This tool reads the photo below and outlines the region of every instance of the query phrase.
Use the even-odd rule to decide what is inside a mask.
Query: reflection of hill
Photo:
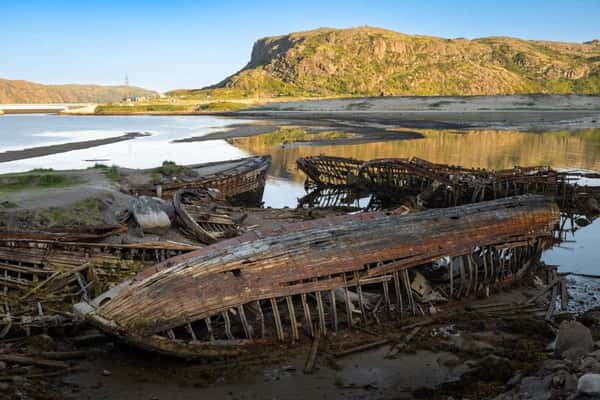
[[[265,144],[264,135],[238,139],[233,142],[237,147],[255,154],[271,154],[273,162],[270,173],[274,175],[288,178],[301,182],[305,177],[296,169],[295,160],[300,157],[323,154],[367,160],[376,158],[399,157],[420,157],[434,162],[493,169],[509,168],[518,165],[550,165],[557,168],[573,167],[600,170],[600,129],[590,129],[581,132],[526,133],[510,131],[474,131],[462,132],[426,130],[420,132],[426,135],[424,139],[372,143],[355,145],[289,146],[283,148],[279,145],[274,146]]]

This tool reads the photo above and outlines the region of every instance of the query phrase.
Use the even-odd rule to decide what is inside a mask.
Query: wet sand
[[[117,137],[77,142],[29,148],[21,150],[7,151],[0,154],[0,163],[44,156],[77,150],[95,147],[134,139],[138,137],[148,136],[148,134],[137,132],[129,132]]]
[[[233,125],[228,131],[217,132],[202,137],[185,139],[184,141],[226,139],[252,136],[272,131],[285,126],[300,126],[310,131],[325,129],[356,133],[366,142],[416,138],[410,135],[400,138],[389,136],[389,130],[401,128],[414,129],[479,129],[512,130],[534,132],[600,128],[600,96],[558,95],[516,95],[509,96],[435,97],[381,97],[291,101],[269,104],[236,112],[218,114],[229,117],[258,119],[262,121],[255,125]]]
[[[226,130],[215,132],[203,136],[186,138],[173,141],[176,143],[195,142],[213,140],[228,140],[249,137],[276,132],[283,128],[303,128],[310,134],[330,131],[339,131],[352,134],[352,137],[343,137],[335,139],[318,139],[307,141],[299,141],[297,143],[329,145],[336,144],[343,145],[398,140],[423,139],[423,135],[417,132],[409,131],[391,131],[386,128],[375,126],[358,126],[326,119],[317,120],[285,119],[283,120],[259,121],[253,124],[237,124],[226,127]]]

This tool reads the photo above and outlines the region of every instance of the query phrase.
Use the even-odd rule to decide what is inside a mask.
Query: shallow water
[[[150,132],[152,136],[81,150],[0,164],[0,173],[26,171],[35,168],[52,168],[56,169],[87,168],[97,162],[139,168],[147,168],[159,165],[165,160],[171,160],[181,164],[198,163],[238,158],[253,154],[271,154],[273,162],[265,191],[265,205],[273,207],[296,207],[297,199],[305,194],[303,185],[304,177],[296,168],[295,160],[300,157],[323,154],[362,159],[415,156],[435,162],[494,169],[510,168],[516,165],[550,165],[556,168],[574,168],[600,171],[600,129],[538,133],[484,130],[478,131],[449,131],[419,130],[424,139],[381,142],[352,145],[273,145],[264,135],[234,140],[233,145],[223,140],[186,143],[172,143],[176,139],[204,135],[234,123],[251,122],[205,116],[105,116],[9,115],[0,117],[0,152],[37,146],[117,136],[129,131]],[[600,251],[597,244],[600,238],[600,221],[576,231],[571,241],[544,253],[544,261],[561,266],[561,270],[600,275]]]
[[[79,150],[22,160],[0,163],[0,173],[21,172],[37,168],[72,169],[86,168],[92,166],[97,162],[110,165],[114,164],[134,168],[147,168],[159,165],[166,159],[182,164],[216,161],[245,157],[247,153],[222,141],[214,141],[183,143],[172,143],[177,139],[202,136],[234,123],[244,123],[244,121],[206,116],[70,116],[48,115],[7,115],[0,117],[0,152],[5,151],[106,138],[120,136],[127,132],[148,132],[150,136]]]

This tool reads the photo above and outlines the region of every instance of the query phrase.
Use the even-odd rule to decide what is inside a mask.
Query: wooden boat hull
[[[540,258],[542,240],[550,239],[560,213],[555,204],[541,197],[522,196],[473,205],[429,211],[402,216],[382,213],[367,213],[334,217],[293,224],[280,224],[250,232],[145,269],[115,292],[105,294],[90,304],[80,304],[75,308],[93,323],[110,333],[158,351],[186,357],[208,357],[223,349],[223,342],[239,348],[241,339],[245,341],[298,340],[301,334],[313,335],[387,316],[418,312],[419,305],[414,293],[417,272],[441,259],[449,259],[449,278],[439,283],[450,300],[505,284],[522,276]],[[364,298],[375,296],[376,290],[380,300],[376,309],[370,309]],[[359,322],[354,321],[353,297],[358,298]],[[341,291],[342,300],[335,299]],[[218,346],[210,346],[216,339]]]
[[[363,162],[358,160],[320,156],[297,159],[298,166],[307,176],[309,186],[314,185],[318,187],[341,187],[365,188],[385,199],[408,195],[418,197],[418,201],[428,208],[447,207],[492,200],[526,194],[542,194],[552,196],[563,209],[579,209],[590,198],[599,199],[597,187],[581,187],[571,183],[579,177],[598,176],[598,174],[559,172],[547,166],[517,167],[510,169],[494,171],[439,164],[416,158],[401,158],[379,159]],[[349,178],[344,180],[344,174],[348,174]]]
[[[250,230],[274,223],[289,222],[295,222],[323,217],[341,213],[341,211],[320,209],[283,209],[235,207],[225,200],[221,193],[208,189],[201,189],[189,190],[185,189],[176,192],[173,202],[180,227],[185,234],[193,239],[206,244],[211,244],[224,239],[234,237]]]
[[[178,190],[187,189],[216,189],[223,193],[230,202],[235,205],[258,206],[262,203],[262,199],[267,176],[267,171],[271,162],[270,156],[257,156],[238,160],[210,163],[190,166],[191,169],[199,169],[208,170],[210,173],[198,176],[195,180],[185,182],[169,183],[158,185],[146,185],[132,190],[138,194],[161,197],[170,201]],[[228,165],[233,164],[231,168],[218,169],[219,165]],[[212,169],[218,170],[215,172],[210,172]]]
[[[300,158],[296,161],[298,168],[304,172],[309,178],[308,183],[318,187],[329,186],[344,187],[356,184],[360,169],[363,161],[349,158],[336,157],[320,155],[306,158]]]

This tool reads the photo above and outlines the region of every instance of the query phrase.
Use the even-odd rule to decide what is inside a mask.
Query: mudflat
[[[442,129],[447,128],[482,128],[523,130],[527,131],[569,129],[579,129],[600,127],[600,96],[564,95],[519,95],[509,96],[496,96],[442,97],[378,97],[335,99],[274,103],[237,112],[231,115],[276,119],[331,120],[347,124],[372,124],[395,125],[404,127]]]
[[[575,130],[600,127],[600,96],[566,95],[503,95],[498,96],[412,97],[373,97],[328,99],[275,102],[240,111],[218,114],[240,119],[247,118],[258,121],[247,125],[238,124],[230,126],[225,130],[198,137],[194,137],[178,140],[182,142],[240,138],[270,133],[282,128],[291,126],[300,127],[310,132],[333,130],[352,133],[356,135],[353,141],[361,142],[410,139],[419,138],[411,131],[398,132],[398,128],[413,129],[482,129],[527,131],[532,132],[544,131]],[[348,144],[346,140],[336,140],[338,144]]]
[[[134,139],[138,137],[146,136],[148,134],[136,132],[129,132],[117,137],[75,142],[53,145],[34,147],[21,150],[7,151],[0,154],[0,162],[6,162],[32,158],[71,151],[95,147]]]

